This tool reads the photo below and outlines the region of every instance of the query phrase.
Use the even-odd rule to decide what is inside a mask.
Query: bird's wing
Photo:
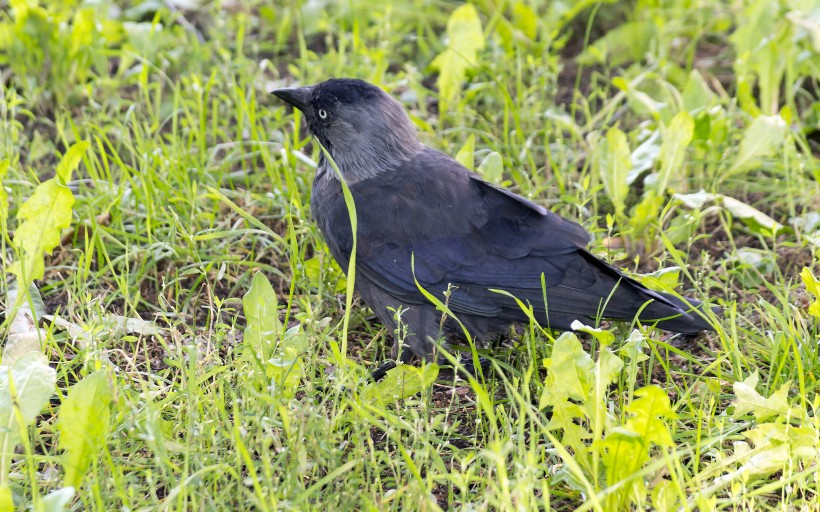
[[[441,298],[450,284],[457,288],[448,300],[448,307],[456,313],[490,317],[514,314],[515,303],[490,289],[505,290],[541,311],[545,311],[541,277],[543,273],[551,320],[565,330],[574,318],[594,318],[621,277],[629,280],[593,257],[584,249],[590,237],[582,227],[519,196],[486,182],[447,156],[428,149],[417,158],[397,169],[351,186],[358,217],[357,273],[359,278],[365,279],[406,304],[427,303],[414,281],[414,276],[423,288]],[[348,214],[342,201],[328,207],[325,234],[331,246],[348,256],[351,245]],[[630,318],[647,298],[640,296],[607,307],[608,316]],[[411,268],[411,254],[414,258],[415,274]]]

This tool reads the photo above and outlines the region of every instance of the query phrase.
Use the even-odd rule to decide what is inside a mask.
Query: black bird
[[[423,288],[441,299],[449,286],[453,288],[446,305],[477,340],[489,340],[505,332],[511,324],[529,322],[515,300],[491,290],[504,290],[533,307],[536,319],[556,330],[570,330],[574,319],[590,325],[598,318],[649,323],[669,331],[690,334],[713,329],[696,308],[702,303],[652,291],[586,251],[590,236],[581,226],[511,192],[490,183],[446,155],[419,143],[414,125],[398,101],[374,85],[355,79],[332,79],[315,85],[274,91],[275,95],[303,112],[309,128],[335,161],[353,196],[358,218],[358,237],[355,288],[387,328],[396,331],[395,309],[404,308],[401,318],[408,330],[400,356],[407,361],[411,355],[433,359],[437,340],[463,337],[463,331],[451,318],[441,324],[442,315],[417,287],[411,267],[411,254],[415,263],[415,277]],[[313,185],[311,210],[334,258],[346,272],[353,244],[350,220],[338,176],[322,153]],[[392,357],[399,357],[400,347],[395,343]],[[546,285],[545,294],[540,280],[543,273]]]

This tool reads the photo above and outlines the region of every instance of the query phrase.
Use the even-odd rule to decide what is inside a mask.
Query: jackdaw
[[[444,303],[447,289],[446,305],[475,339],[488,341],[506,332],[512,324],[529,322],[517,301],[496,290],[503,290],[532,307],[536,319],[552,329],[571,330],[575,319],[591,326],[600,318],[654,324],[668,331],[690,334],[713,329],[698,309],[700,302],[653,291],[586,251],[590,237],[583,227],[505,189],[488,182],[448,156],[419,142],[414,125],[400,103],[377,86],[358,79],[331,79],[315,85],[273,91],[275,95],[303,112],[309,129],[334,160],[354,199],[357,218],[356,290],[390,332],[397,332],[396,310],[402,309],[401,320],[407,328],[403,350],[395,342],[392,355],[408,361],[412,355],[434,360],[436,343],[463,337],[463,330],[451,317],[442,322],[442,313],[426,298],[415,282]],[[311,210],[335,260],[346,272],[353,245],[350,219],[339,178],[328,159],[322,153],[312,189]]]

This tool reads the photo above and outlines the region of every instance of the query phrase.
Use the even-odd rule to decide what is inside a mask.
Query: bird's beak
[[[304,86],[306,87],[273,90],[273,94],[301,111],[305,112],[310,103],[312,86]]]

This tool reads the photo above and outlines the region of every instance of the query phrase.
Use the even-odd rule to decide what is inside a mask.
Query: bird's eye
[[[318,112],[318,116],[322,119],[324,120],[325,119],[329,116],[328,115],[327,111],[323,109],[319,109]]]

